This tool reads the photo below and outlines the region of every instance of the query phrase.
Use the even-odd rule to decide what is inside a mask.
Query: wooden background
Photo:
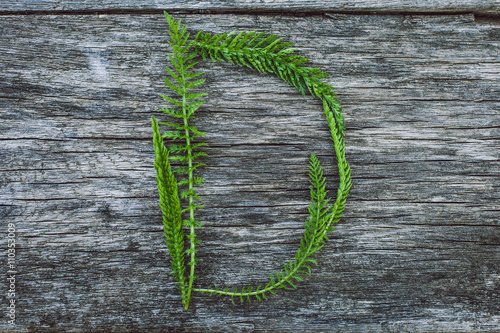
[[[2,226],[1,331],[16,332],[406,332],[500,332],[500,5],[499,0],[429,1],[199,1],[106,1],[4,0],[0,6],[0,215]],[[190,311],[183,311],[169,269],[155,184],[150,119],[166,103],[157,95],[170,93],[162,82],[169,52],[163,9],[184,20],[192,31],[256,30],[277,34],[294,42],[302,54],[331,76],[326,81],[335,86],[347,120],[346,153],[352,168],[353,185],[345,213],[325,248],[316,256],[319,264],[296,291],[282,292],[263,303],[232,304],[230,300],[194,294]],[[205,73],[209,95],[194,124],[207,133],[206,165],[200,173],[207,181],[199,190],[206,209],[200,211],[198,287],[264,284],[270,273],[295,254],[307,214],[308,192],[307,163],[311,151],[318,155],[328,178],[328,187],[334,195],[338,181],[333,151],[319,102],[273,77],[228,64],[204,62],[199,65]],[[7,325],[7,223],[15,223],[17,229],[16,326]]]

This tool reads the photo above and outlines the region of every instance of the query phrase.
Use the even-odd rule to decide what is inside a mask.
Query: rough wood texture
[[[497,22],[475,21],[473,16],[376,16],[324,15],[301,17],[277,16],[207,15],[182,16],[191,29],[219,32],[247,29],[274,32],[296,43],[301,52],[329,74],[344,107],[347,127],[347,157],[352,166],[353,186],[344,218],[319,256],[314,273],[294,291],[282,292],[263,303],[241,304],[195,294],[190,312],[183,311],[169,271],[154,178],[150,116],[164,104],[158,94],[168,92],[162,84],[167,52],[166,25],[161,15],[107,15],[98,16],[4,16],[0,23],[0,220],[17,224],[18,316],[15,330],[2,320],[0,330],[23,331],[163,332],[168,331],[239,332],[303,332],[500,331],[500,178],[500,27]],[[202,62],[210,97],[195,121],[200,130],[207,130],[208,155],[202,175],[207,181],[200,191],[206,208],[200,212],[204,228],[199,231],[199,286],[265,283],[268,274],[292,256],[300,238],[308,200],[307,159],[314,151],[323,163],[333,195],[337,182],[335,164],[320,104],[275,78],[226,64]],[[7,291],[6,279],[1,279],[1,292]]]
[[[405,1],[397,0],[345,0],[333,1],[325,0],[321,1],[299,0],[274,1],[248,0],[210,0],[204,1],[192,0],[188,1],[170,0],[145,0],[141,1],[107,0],[3,0],[0,10],[5,12],[12,11],[91,11],[98,10],[102,11],[117,10],[163,10],[189,12],[240,12],[244,13],[268,11],[289,13],[291,12],[300,13],[334,11],[356,12],[360,11],[375,12],[448,12],[454,13],[461,12],[468,12],[480,14],[500,14],[500,0],[409,0]]]

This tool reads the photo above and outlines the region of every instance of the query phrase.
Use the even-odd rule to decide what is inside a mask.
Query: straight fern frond
[[[182,229],[182,225],[181,208],[178,193],[177,182],[172,172],[169,160],[169,154],[167,149],[164,145],[161,137],[156,119],[152,116],[153,143],[155,154],[155,161],[154,166],[157,174],[156,178],[160,199],[160,205],[163,215],[163,220],[165,239],[168,251],[172,259],[171,264],[172,273],[176,280],[183,304],[186,302],[186,291],[187,287],[184,275],[185,268],[184,259],[184,233]]]
[[[172,104],[171,108],[163,108],[159,111],[179,120],[179,124],[171,122],[160,124],[175,128],[175,130],[166,131],[161,135],[154,133],[154,137],[165,138],[178,142],[183,140],[184,144],[172,144],[166,152],[164,159],[181,164],[172,171],[169,164],[169,173],[187,174],[187,179],[182,180],[169,189],[174,192],[177,197],[188,201],[187,208],[183,209],[176,206],[176,225],[179,231],[175,239],[184,239],[184,234],[181,228],[185,224],[189,229],[189,235],[186,236],[190,244],[185,253],[189,256],[189,279],[185,282],[183,265],[182,271],[172,264],[173,269],[177,274],[177,278],[183,281],[182,297],[186,310],[189,306],[192,287],[195,278],[194,274],[196,261],[195,255],[196,251],[195,246],[198,242],[195,235],[195,228],[201,227],[200,222],[195,219],[194,211],[203,207],[195,203],[195,200],[200,200],[199,196],[194,190],[194,186],[202,183],[203,179],[194,176],[196,169],[206,164],[196,162],[200,157],[207,156],[207,153],[196,151],[199,147],[207,145],[202,142],[195,142],[197,138],[206,134],[199,130],[189,122],[195,113],[204,102],[200,98],[205,97],[206,93],[192,92],[192,89],[199,87],[204,83],[204,79],[198,78],[202,73],[192,71],[197,62],[193,60],[197,55],[192,49],[192,41],[188,41],[190,35],[187,31],[187,27],[181,25],[181,20],[177,21],[165,12],[165,17],[168,23],[171,40],[168,42],[172,48],[173,52],[169,57],[172,67],[167,69],[170,78],[164,77],[165,85],[173,91],[178,97],[160,96]],[[164,216],[173,213],[168,205],[163,212]],[[179,194],[177,186],[186,186],[187,190]],[[180,217],[184,214],[190,214],[186,220]],[[158,130],[157,123],[154,129]]]

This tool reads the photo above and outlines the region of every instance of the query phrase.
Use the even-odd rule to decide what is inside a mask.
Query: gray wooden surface
[[[4,315],[0,330],[12,332],[168,332],[303,332],[500,331],[500,179],[500,23],[492,19],[478,19],[471,15],[345,15],[328,13],[299,17],[287,15],[179,14],[192,31],[257,30],[276,33],[292,41],[315,65],[332,75],[327,81],[335,86],[344,110],[347,128],[346,153],[352,168],[353,184],[344,217],[317,258],[319,264],[296,291],[282,292],[263,303],[232,304],[230,300],[194,294],[190,311],[183,311],[169,271],[154,178],[150,117],[165,104],[158,94],[169,92],[161,83],[168,52],[166,26],[162,15],[4,15],[0,22],[0,213],[5,240],[8,222],[17,226],[17,325],[12,329]],[[207,132],[208,154],[201,174],[207,181],[200,190],[206,209],[199,211],[201,222],[197,287],[265,283],[269,274],[294,255],[307,214],[308,191],[307,162],[311,151],[320,157],[333,195],[337,184],[335,161],[320,104],[273,77],[223,63],[202,62],[209,97],[196,118],[196,127]],[[6,278],[0,280],[2,296],[8,291]],[[6,240],[1,253],[6,261]]]
[[[321,12],[329,11],[348,12],[425,12],[448,13],[461,13],[468,12],[482,14],[500,14],[500,0],[404,0],[339,0],[335,1],[285,0],[207,0],[203,1],[193,0],[186,1],[174,0],[144,0],[140,1],[120,0],[2,0],[0,12],[19,11],[61,11],[65,12],[78,11],[121,11],[138,10],[147,11],[168,9],[170,11],[197,12],[239,12],[243,13],[268,11],[288,13]]]

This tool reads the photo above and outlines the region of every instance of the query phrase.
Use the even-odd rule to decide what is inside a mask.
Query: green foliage
[[[160,95],[174,106],[168,108],[164,108],[160,111],[174,118],[177,122],[161,122],[160,124],[172,128],[159,136],[155,134],[155,147],[163,138],[175,141],[163,155],[161,165],[167,165],[170,173],[169,180],[174,183],[175,179],[172,173],[184,174],[188,177],[180,181],[173,186],[163,186],[160,190],[160,202],[162,197],[176,197],[179,203],[179,197],[188,201],[187,207],[181,210],[180,204],[176,204],[175,209],[167,204],[163,210],[164,220],[169,221],[170,217],[175,214],[175,226],[179,231],[175,239],[182,238],[183,245],[184,234],[181,228],[183,224],[190,229],[188,237],[190,245],[186,252],[190,258],[189,262],[190,268],[189,280],[186,287],[184,275],[184,268],[183,253],[178,253],[181,241],[175,246],[176,258],[172,264],[174,274],[180,286],[183,303],[187,309],[189,304],[193,281],[195,280],[194,272],[196,261],[195,255],[196,251],[195,246],[198,242],[195,235],[195,228],[201,227],[200,222],[195,219],[194,211],[204,207],[194,202],[201,199],[194,189],[194,185],[201,185],[205,179],[193,176],[197,169],[206,164],[195,161],[200,157],[208,155],[203,152],[196,151],[207,143],[195,142],[197,138],[206,134],[189,123],[195,113],[204,102],[199,99],[207,95],[203,93],[196,93],[190,92],[204,83],[204,79],[197,78],[203,73],[191,71],[193,67],[198,63],[193,60],[197,54],[191,50],[193,41],[188,41],[190,35],[186,26],[181,26],[181,21],[176,21],[169,15],[165,13],[169,28],[170,39],[169,43],[173,51],[173,55],[169,55],[172,68],[166,68],[169,76],[164,78],[165,85],[173,91],[177,97]],[[171,173],[169,160],[180,164]],[[181,186],[185,188],[179,195],[177,186]],[[188,214],[188,219],[182,219],[181,214]],[[153,120],[153,129],[155,129],[155,120]],[[168,247],[169,253],[174,249]]]
[[[255,31],[249,32],[244,31],[239,34],[235,32],[214,35],[200,31],[197,35],[194,44],[196,52],[205,59],[209,58],[214,61],[225,61],[263,72],[272,73],[294,86],[304,94],[308,92],[328,103],[329,109],[333,111],[338,129],[343,136],[345,132],[344,121],[341,111],[341,106],[334,92],[334,87],[319,80],[329,77],[328,74],[323,72],[316,68],[302,66],[310,60],[294,53],[297,49],[291,47],[292,42],[284,42],[275,35],[266,35]]]
[[[192,290],[218,296],[225,295],[249,302],[253,297],[260,301],[279,289],[290,289],[312,272],[311,264],[318,264],[312,256],[324,246],[327,239],[327,233],[333,230],[333,224],[340,220],[351,185],[350,169],[345,157],[344,139],[345,127],[340,104],[331,86],[321,81],[329,75],[315,68],[302,66],[310,60],[296,54],[290,42],[283,42],[277,36],[254,32],[247,32],[213,35],[200,31],[194,40],[190,41],[187,28],[165,13],[169,26],[173,56],[169,56],[173,69],[167,68],[170,78],[165,78],[165,83],[178,97],[161,96],[174,106],[160,110],[179,122],[159,123],[173,128],[160,136],[157,123],[153,117],[153,135],[155,151],[155,166],[168,250],[172,258],[172,269],[186,309],[188,308]],[[207,95],[203,93],[191,93],[190,89],[201,86],[205,80],[197,78],[201,73],[193,73],[191,68],[198,63],[193,60],[198,56],[215,61],[226,61],[260,71],[272,73],[299,89],[303,94],[307,92],[323,101],[323,108],[329,126],[338,165],[340,181],[336,200],[332,205],[327,197],[326,182],[318,159],[313,153],[310,159],[309,174],[311,186],[310,194],[309,217],[305,224],[304,233],[294,259],[284,263],[283,268],[271,274],[268,283],[255,288],[250,286],[239,289],[208,289],[192,288],[194,277],[196,239],[194,228],[202,226],[194,217],[194,211],[203,207],[193,202],[200,199],[193,186],[203,184],[204,179],[194,176],[194,171],[205,164],[194,161],[199,157],[208,156],[197,149],[207,144],[193,141],[204,134],[188,122],[203,103],[200,98]],[[188,238],[190,246],[186,253],[189,257],[190,272],[188,283],[184,276],[183,225],[190,228]],[[187,179],[176,182],[174,173],[187,174]],[[167,150],[163,145],[163,137],[174,142]],[[188,201],[187,208],[181,209],[179,197]],[[188,187],[179,195],[177,186]],[[180,165],[171,171],[170,161]],[[189,213],[189,219],[182,219],[181,215]]]
[[[164,232],[168,251],[172,259],[171,264],[172,273],[176,279],[178,288],[181,294],[182,302],[185,303],[186,291],[186,284],[184,274],[185,269],[184,260],[184,233],[182,229],[182,223],[180,203],[178,195],[177,183],[170,166],[168,149],[164,146],[162,137],[161,137],[156,119],[152,116],[153,141],[155,156],[155,161],[154,166],[157,174],[156,178],[160,199],[160,205],[163,215]]]

